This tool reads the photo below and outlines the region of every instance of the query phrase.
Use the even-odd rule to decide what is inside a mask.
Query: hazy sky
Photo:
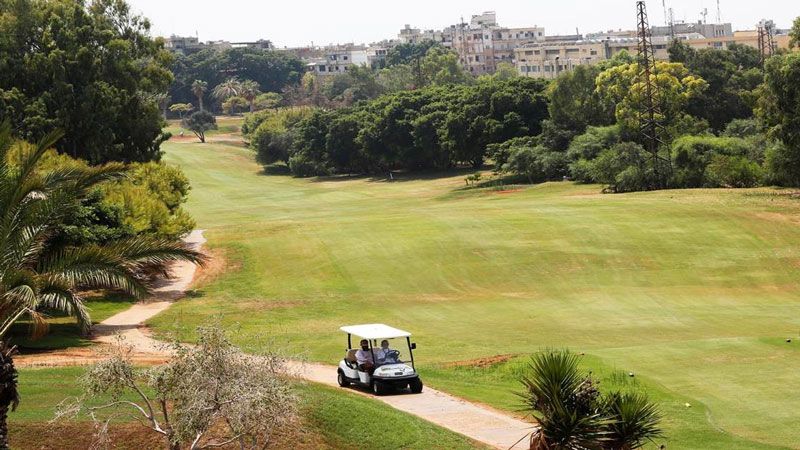
[[[468,22],[471,15],[487,10],[496,10],[499,23],[504,26],[544,25],[547,34],[573,34],[577,26],[581,33],[618,28],[632,29],[636,26],[635,0],[482,0],[437,1],[433,0],[396,0],[392,1],[370,0],[285,0],[277,1],[213,0],[128,0],[135,10],[151,19],[156,35],[193,35],[197,32],[202,41],[215,40],[241,41],[262,38],[271,40],[278,46],[294,46],[349,42],[366,43],[395,37],[404,24],[425,29],[438,29],[459,22],[462,15]],[[721,0],[723,22],[732,22],[735,29],[751,29],[760,18],[772,18],[780,28],[788,28],[793,18],[800,15],[800,0]],[[666,0],[667,6],[674,8],[677,20],[698,21],[702,8],[709,8],[708,22],[716,19],[716,0]],[[650,24],[664,24],[664,12],[661,0],[649,0]]]

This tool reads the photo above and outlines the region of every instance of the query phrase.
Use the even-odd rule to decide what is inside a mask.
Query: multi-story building
[[[165,47],[173,52],[186,54],[209,48],[219,50],[245,47],[249,48],[270,49],[274,49],[272,42],[268,40],[260,39],[256,41],[248,42],[231,42],[223,40],[214,41],[200,42],[198,37],[185,37],[173,35],[165,39]]]
[[[557,42],[540,42],[530,43],[516,49],[516,66],[521,76],[551,79],[580,65],[593,65],[611,58],[624,51],[632,55],[636,55],[638,51],[638,42],[636,38],[592,39]],[[656,59],[667,60],[669,36],[654,36],[652,40]]]
[[[368,50],[364,47],[351,44],[329,47],[325,49],[325,57],[310,61],[307,65],[307,70],[321,76],[334,75],[347,72],[353,66],[367,66],[369,63]]]
[[[514,49],[525,43],[544,40],[545,36],[545,29],[537,26],[521,28],[511,28],[499,26],[496,19],[496,12],[490,11],[481,14],[472,16],[469,23],[464,22],[447,27],[440,31],[434,30],[422,31],[407,24],[400,32],[399,38],[402,43],[417,43],[427,41],[434,41],[445,47],[453,49],[459,55],[459,59],[465,70],[477,75],[487,73],[493,73],[500,62],[507,62],[513,64],[515,56]]]
[[[516,67],[521,75],[539,78],[554,78],[564,71],[569,71],[579,65],[592,65],[611,58],[623,50],[635,56],[638,52],[638,41],[635,31],[620,31],[587,34],[587,39],[575,40],[566,40],[559,42],[537,42],[526,44],[515,50]],[[707,48],[726,49],[733,44],[747,45],[759,49],[759,34],[757,30],[739,31],[731,31],[731,24],[698,24],[676,24],[674,38],[698,50]],[[655,34],[656,26],[652,38],[656,60],[669,60],[668,47],[674,35],[662,33],[663,27],[658,29],[659,34]],[[773,28],[773,41],[776,49],[788,49],[790,39],[787,33]],[[769,21],[762,21],[759,26],[768,26]]]

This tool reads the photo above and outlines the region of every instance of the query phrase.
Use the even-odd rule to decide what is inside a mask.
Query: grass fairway
[[[701,190],[600,196],[598,187],[556,183],[507,192],[463,189],[463,176],[406,178],[393,182],[365,179],[307,180],[262,175],[249,151],[223,145],[169,143],[164,145],[167,161],[183,167],[194,186],[188,206],[217,254],[224,255],[228,271],[203,285],[196,297],[181,302],[152,322],[161,333],[182,332],[216,315],[225,324],[239,323],[245,333],[272,333],[280,343],[315,360],[336,363],[346,345],[338,326],[363,322],[385,322],[412,331],[419,346],[417,360],[431,385],[511,409],[506,394],[491,395],[477,374],[473,383],[449,363],[499,355],[525,355],[545,347],[566,346],[590,355],[602,368],[632,371],[664,402],[692,403],[689,413],[667,404],[669,448],[799,448],[798,405],[800,401],[800,304],[797,280],[800,273],[800,202],[787,192],[766,189],[741,191]],[[489,368],[482,371],[503,393],[515,388],[513,372]]]
[[[410,415],[398,411],[376,400],[311,383],[299,383],[295,386],[299,397],[299,423],[279,431],[278,441],[273,448],[288,448],[308,450],[349,448],[402,449],[471,449],[484,447],[464,437]],[[45,369],[21,369],[20,374],[20,393],[23,400],[18,410],[9,415],[12,448],[73,449],[85,449],[91,447],[92,425],[83,415],[79,421],[60,420],[51,424],[56,409],[61,401],[82,395],[78,380],[85,372],[85,368],[72,367]],[[164,445],[159,436],[141,426],[138,422],[126,418],[115,421],[111,428],[113,448],[129,449],[160,448]],[[132,394],[124,399],[139,401]],[[111,401],[110,397],[97,402],[101,404]]]

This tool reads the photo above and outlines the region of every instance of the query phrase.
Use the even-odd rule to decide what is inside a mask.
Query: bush
[[[538,141],[538,137],[528,136],[511,139],[502,143],[488,144],[486,152],[488,157],[494,162],[496,171],[500,171],[507,162],[513,150],[520,147],[532,147],[537,145]]]
[[[714,154],[707,168],[706,172],[707,185],[714,187],[748,188],[758,186],[762,178],[762,168],[756,163],[743,156],[731,156]]]
[[[725,137],[733,137],[744,138],[759,135],[761,132],[757,119],[733,119],[726,127],[722,134]]]
[[[623,192],[634,190],[630,182],[634,178],[634,173],[630,172],[624,176],[625,185],[624,189],[619,189],[617,185],[618,181],[618,175],[630,167],[643,167],[647,157],[644,150],[639,144],[628,142],[625,142],[614,145],[611,149],[604,150],[593,163],[591,170],[591,175],[593,179],[600,183],[608,185],[612,191],[619,192]],[[638,178],[639,173],[635,174]],[[646,188],[642,186],[642,190]]]
[[[589,127],[584,134],[575,137],[570,144],[567,153],[570,159],[574,161],[581,159],[591,160],[597,157],[603,150],[607,149],[620,142],[621,139],[619,127],[617,125],[604,127]]]
[[[301,177],[323,176],[332,174],[329,167],[323,163],[308,157],[307,155],[300,153],[289,158],[288,163],[291,172],[294,176]]]
[[[249,142],[250,147],[256,151],[256,161],[263,165],[268,165],[277,162],[288,162],[292,152],[293,137],[290,129],[297,123],[310,115],[315,109],[306,107],[262,111],[247,115],[242,129]]]
[[[800,152],[792,151],[786,147],[783,143],[776,143],[766,151],[765,159],[766,179],[769,183],[781,186],[800,187]]]
[[[708,179],[706,170],[715,155],[732,156],[746,156],[750,150],[751,146],[746,140],[739,138],[704,136],[685,136],[676,140],[672,146],[673,178],[672,184],[677,187],[687,188],[708,187],[718,186],[717,181]]]
[[[561,179],[567,174],[567,163],[566,156],[560,152],[552,152],[543,146],[538,146],[534,147],[519,147],[512,149],[508,161],[503,167],[504,171],[517,175],[523,176],[531,183],[541,182],[551,180]]]
[[[594,162],[584,159],[580,159],[569,164],[569,171],[571,179],[576,182],[588,184],[598,182],[594,177]]]

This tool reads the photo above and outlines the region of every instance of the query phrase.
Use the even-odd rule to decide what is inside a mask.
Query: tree
[[[232,77],[214,87],[212,93],[213,97],[221,103],[231,97],[239,96],[242,90],[242,84],[236,77]]]
[[[731,120],[748,118],[753,115],[753,92],[763,81],[758,51],[752,47],[733,44],[727,49],[704,49],[697,51],[677,41],[670,46],[671,61],[683,63],[691,72],[706,81],[708,87],[687,102],[687,113],[708,121],[714,131],[722,131]]]
[[[169,66],[173,57],[164,47],[162,40],[150,38],[150,21],[132,13],[129,6],[122,0],[98,0],[90,2],[67,0],[46,1],[24,0],[0,0],[0,87],[0,120],[11,120],[16,137],[36,142],[55,128],[65,129],[65,135],[56,145],[59,152],[97,164],[112,161],[130,162],[155,160],[160,157],[160,144],[169,137],[162,133],[164,123],[157,96],[167,91],[173,79]]]
[[[110,422],[121,413],[136,415],[147,428],[163,437],[166,450],[178,450],[185,447],[194,450],[224,447],[235,445],[241,449],[261,449],[269,446],[273,432],[280,427],[288,424],[295,418],[297,399],[286,376],[285,360],[275,353],[250,355],[233,346],[223,330],[217,327],[202,327],[197,330],[197,346],[173,345],[174,357],[164,365],[142,370],[136,368],[130,358],[130,350],[119,344],[113,349],[109,358],[91,367],[82,380],[86,395],[65,404],[57,417],[76,417],[85,412],[94,420],[100,432],[96,439],[101,443],[109,444],[107,434]],[[112,402],[98,406],[91,399],[104,394],[112,394]],[[122,398],[122,393],[131,395],[137,400],[129,401]]]
[[[255,106],[256,110],[272,109],[276,109],[280,105],[283,100],[281,94],[274,92],[267,92],[258,95],[255,100]]]
[[[183,115],[195,109],[191,103],[177,103],[170,106],[169,110],[173,112],[178,112],[180,119],[183,119]]]
[[[200,139],[201,143],[205,143],[205,134],[207,131],[217,129],[216,119],[212,114],[206,111],[199,111],[182,120],[182,126],[190,130]]]
[[[434,85],[465,84],[472,81],[470,74],[465,71],[459,61],[457,54],[452,50],[437,46],[430,49],[422,60],[420,72],[421,73],[422,85]]]
[[[646,109],[646,92],[645,83],[639,78],[639,67],[637,62],[614,67],[603,72],[596,78],[596,88],[604,107],[614,109],[617,122],[621,125],[623,133],[627,132],[632,135],[638,135],[640,114]],[[656,65],[656,70],[651,79],[657,86],[658,97],[656,101],[660,106],[661,114],[657,118],[667,129],[667,134],[661,137],[668,142],[674,134],[679,134],[688,102],[702,93],[709,86],[702,78],[691,74],[683,64],[658,61]]]
[[[252,80],[244,80],[240,82],[239,91],[239,95],[246,101],[249,106],[249,109],[251,113],[255,111],[255,101],[261,92],[258,83]]]
[[[52,239],[65,219],[71,216],[84,198],[102,182],[120,178],[125,172],[119,163],[98,167],[67,167],[45,172],[38,170],[41,158],[59,137],[61,133],[51,133],[34,146],[25,146],[14,166],[10,164],[9,152],[12,146],[11,127],[7,122],[0,127],[0,209],[4,212],[0,220],[0,340],[4,340],[10,327],[24,316],[33,320],[33,333],[40,336],[47,329],[41,311],[46,309],[65,313],[76,318],[80,327],[87,331],[91,324],[89,313],[84,304],[81,292],[94,289],[115,289],[141,299],[152,288],[151,273],[165,273],[168,263],[183,260],[201,263],[204,257],[179,241],[141,237],[122,240],[104,245],[89,245],[73,246],[60,244]],[[14,352],[2,351],[0,358],[0,440],[8,436],[4,413],[17,402],[15,372],[11,359]]]
[[[208,88],[208,83],[204,81],[200,80],[196,80],[192,83],[191,88],[193,95],[197,98],[200,110],[200,111],[204,111],[204,97],[206,92]]]
[[[439,44],[432,40],[428,40],[417,43],[402,43],[395,46],[388,51],[386,59],[387,67],[399,65],[413,65],[424,57],[431,48],[439,46]]]
[[[239,113],[243,111],[247,108],[249,103],[244,97],[237,96],[227,98],[222,104],[222,109],[225,114],[233,115]]]
[[[573,70],[562,74],[550,85],[547,92],[549,103],[548,109],[554,125],[561,129],[570,130],[580,134],[590,125],[598,126],[611,125],[614,121],[614,110],[601,102],[599,94],[596,89],[596,80],[600,72],[596,67],[580,65]]]
[[[791,29],[789,34],[790,36],[790,48],[794,48],[800,45],[800,17],[796,17],[794,21]]]
[[[780,184],[792,186],[800,186],[800,100],[800,60],[800,54],[791,54],[774,56],[767,61],[765,69],[765,83],[759,92],[760,97],[757,109],[757,114],[761,122],[768,131],[769,135],[781,141],[782,145],[775,146],[768,152],[768,166],[771,178]]]
[[[177,55],[171,67],[176,79],[169,90],[174,101],[179,102],[196,101],[191,88],[194,81],[199,79],[208,82],[208,87],[212,89],[232,76],[257,82],[263,92],[279,92],[297,85],[305,72],[305,63],[289,52],[247,47],[227,49],[205,49],[185,55]]]
[[[600,392],[594,379],[580,370],[580,357],[568,351],[555,350],[538,353],[533,356],[526,372],[519,378],[525,390],[520,394],[526,408],[538,422],[538,427],[531,435],[530,446],[531,450],[579,450],[590,449],[631,450],[641,448],[648,443],[662,437],[660,423],[662,416],[657,406],[650,402],[646,394],[641,392],[624,392],[614,391],[604,395]]]

